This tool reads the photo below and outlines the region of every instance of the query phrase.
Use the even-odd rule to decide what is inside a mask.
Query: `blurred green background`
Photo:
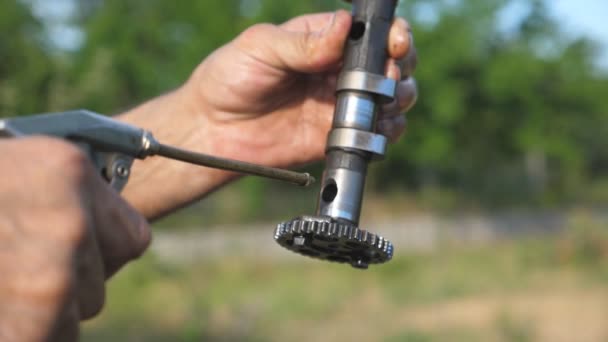
[[[608,217],[608,70],[599,44],[586,36],[573,34],[547,3],[539,0],[402,0],[398,11],[412,23],[420,60],[416,75],[421,93],[417,106],[408,114],[408,135],[391,148],[387,160],[371,167],[364,208],[364,224],[396,241],[396,260],[366,272],[295,257],[273,245],[271,234],[275,223],[314,210],[317,189],[304,190],[249,177],[157,223],[157,239],[143,261],[132,265],[110,283],[106,311],[84,327],[84,341],[312,340],[409,341],[608,341]],[[205,56],[257,21],[278,23],[305,13],[348,8],[340,1],[230,0],[189,1],[133,0],[0,0],[0,117],[83,108],[113,115],[180,85]],[[604,8],[601,0],[589,0],[579,5]],[[318,175],[323,165],[312,165],[309,170]]]

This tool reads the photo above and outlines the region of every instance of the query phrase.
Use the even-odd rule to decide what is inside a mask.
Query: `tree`
[[[0,117],[12,116],[43,111],[48,107],[51,85],[55,73],[53,61],[43,40],[43,29],[41,24],[32,14],[28,6],[16,0],[3,0],[0,6]]]
[[[388,162],[378,165],[376,177],[382,186],[408,185],[414,188],[434,186],[456,190],[464,194],[504,202],[516,202],[534,197],[540,199],[574,194],[594,177],[600,176],[598,165],[606,165],[605,139],[608,125],[607,103],[604,95],[608,90],[608,80],[599,73],[593,63],[594,44],[584,39],[566,40],[540,1],[530,1],[530,11],[521,21],[515,32],[501,32],[494,25],[501,10],[508,1],[465,1],[446,4],[435,0],[439,13],[435,23],[413,21],[421,62],[417,75],[421,94],[419,103],[410,115],[408,136],[390,151]],[[409,1],[408,10],[414,12],[417,6],[427,1]]]

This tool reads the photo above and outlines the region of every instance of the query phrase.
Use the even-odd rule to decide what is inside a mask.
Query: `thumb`
[[[237,40],[245,52],[258,61],[281,70],[311,73],[325,71],[337,65],[342,58],[344,47],[352,21],[351,16],[347,11],[339,10],[329,20],[323,23],[306,16],[297,19],[300,23],[289,23],[293,27],[299,27],[299,30],[291,30],[283,26],[278,26],[270,24],[260,24],[253,26],[241,34]]]

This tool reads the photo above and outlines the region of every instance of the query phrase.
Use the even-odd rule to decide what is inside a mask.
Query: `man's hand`
[[[150,243],[150,231],[146,221],[101,179],[85,155],[75,145],[49,138],[0,140],[0,166],[2,170],[0,181],[0,341],[77,341],[79,321],[95,316],[102,308],[105,296],[104,282],[127,262],[139,256]]]
[[[280,26],[262,24],[251,27],[232,42],[214,53],[202,63],[186,86],[195,101],[200,104],[198,114],[210,129],[205,131],[215,151],[234,158],[274,166],[286,167],[318,160],[323,157],[327,135],[331,125],[335,103],[336,82],[345,44],[351,24],[351,15],[345,11],[339,11],[333,14],[329,13],[298,17]],[[394,141],[401,135],[405,126],[405,118],[400,113],[414,104],[416,93],[415,85],[409,79],[401,83],[397,96],[400,103],[381,113],[379,128]],[[409,51],[411,42],[407,23],[402,19],[396,19],[391,34],[390,55],[394,60],[404,58]],[[386,73],[397,80],[401,81],[401,73],[392,60]]]
[[[276,167],[286,167],[308,163],[322,158],[333,115],[336,81],[352,19],[347,11],[301,16],[281,25],[261,24],[251,27],[231,42],[210,55],[196,70],[184,86],[170,94],[147,103],[123,116],[124,120],[151,130],[159,140],[204,153]],[[155,160],[135,163],[133,176],[124,192],[127,199],[148,217],[157,217],[189,202],[197,199],[233,178],[235,174]],[[409,27],[405,20],[397,18],[391,29],[388,46],[391,59],[387,66],[387,75],[400,81],[395,102],[386,106],[380,116],[378,124],[379,131],[395,142],[405,129],[405,117],[401,114],[413,106],[417,96],[415,81],[410,77],[416,65],[416,55]]]

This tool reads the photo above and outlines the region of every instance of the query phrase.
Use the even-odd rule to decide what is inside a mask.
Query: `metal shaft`
[[[302,186],[308,186],[315,182],[314,177],[307,173],[300,173],[292,171],[262,166],[254,164],[211,156],[182,149],[162,144],[158,144],[154,149],[154,154],[160,156],[193,164],[246,174],[255,175],[291,183]]]
[[[330,217],[357,225],[360,217],[365,181],[368,165],[377,149],[373,142],[382,140],[374,133],[378,109],[382,103],[394,96],[394,83],[384,77],[385,67],[388,56],[387,47],[389,30],[394,16],[397,0],[353,0],[353,22],[346,46],[344,66],[338,84],[336,108],[326,154],[326,165],[318,201],[317,215]],[[347,132],[352,139],[343,139],[346,135],[339,137],[339,133]]]

